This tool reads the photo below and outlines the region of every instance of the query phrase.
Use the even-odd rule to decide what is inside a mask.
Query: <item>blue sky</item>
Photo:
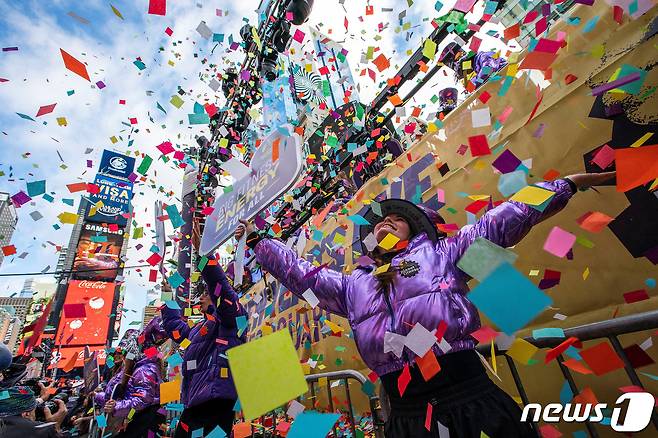
[[[76,212],[80,193],[69,193],[66,184],[93,181],[103,148],[136,154],[148,154],[155,159],[146,182],[135,186],[133,203],[136,223],[144,228],[144,238],[131,241],[126,266],[142,264],[152,243],[153,203],[155,199],[179,205],[176,196],[180,193],[182,170],[160,160],[156,145],[168,140],[181,149],[193,141],[195,135],[207,133],[205,126],[188,124],[187,117],[195,102],[222,105],[223,96],[215,94],[207,84],[212,77],[243,56],[241,52],[227,52],[227,43],[211,52],[215,44],[201,37],[195,29],[202,20],[216,33],[237,35],[246,18],[254,24],[258,1],[222,1],[168,2],[167,16],[147,15],[148,1],[94,0],[83,2],[58,0],[47,1],[0,2],[0,47],[18,47],[18,51],[0,52],[0,77],[9,81],[0,83],[0,172],[0,190],[13,194],[26,189],[26,181],[46,180],[47,192],[55,198],[52,204],[39,196],[19,209],[19,222],[13,240],[19,254],[28,253],[25,258],[7,257],[0,269],[0,274],[54,269],[58,255],[56,245],[68,245],[72,225],[62,225],[56,217],[63,212]],[[379,83],[392,75],[407,59],[406,49],[414,50],[432,30],[430,20],[438,15],[434,1],[416,0],[411,8],[407,8],[406,1],[386,0],[375,2],[375,15],[364,16],[366,0],[347,0],[343,6],[336,0],[317,1],[309,22],[301,28],[308,35],[309,25],[338,41],[343,41],[362,102],[369,102],[378,91]],[[125,304],[129,311],[123,325],[140,319],[148,294],[155,284],[148,282],[148,273],[131,270],[125,273]],[[369,45],[379,48],[392,61],[390,71],[379,74],[375,82],[360,74],[363,68],[375,68],[363,55]],[[60,47],[85,64],[91,77],[89,82],[65,69],[60,53]],[[9,295],[20,290],[25,277],[0,277],[0,295]],[[406,32],[400,30],[399,13],[405,11],[413,33],[407,42]],[[185,92],[183,106],[179,109],[168,103],[180,86]],[[36,118],[38,107],[57,103],[53,113]],[[419,94],[419,102],[437,92],[434,82],[427,87],[429,94]],[[452,86],[451,74],[439,74],[435,78]],[[133,63],[139,57],[147,67],[140,71]],[[70,11],[90,22],[83,24],[71,17]],[[111,11],[110,3],[123,14],[122,20]],[[293,42],[292,48],[299,56],[303,46]],[[16,113],[28,114],[37,121],[23,120]],[[36,211],[44,216],[36,222],[29,214]],[[65,117],[68,125],[58,126],[57,117]],[[107,86],[101,90],[93,84],[102,80]],[[167,26],[174,30],[171,38],[164,33]],[[343,25],[346,16],[350,23],[347,32]],[[166,109],[166,114],[156,108],[157,102]],[[379,23],[386,25],[386,30],[378,32]],[[130,127],[131,117],[137,118],[138,123]],[[109,140],[113,136],[120,139],[114,144]],[[135,141],[128,147],[128,138]]]

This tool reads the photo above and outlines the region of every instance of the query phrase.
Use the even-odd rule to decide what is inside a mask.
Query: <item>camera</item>
[[[269,49],[264,53],[260,64],[260,74],[269,82],[274,81],[278,76],[277,68],[278,54],[275,50]]]
[[[54,401],[57,400],[62,400],[66,406],[69,400],[69,394],[65,392],[60,392],[51,398],[51,400],[44,402],[44,406],[48,407],[51,413],[54,414],[58,411],[59,407],[59,405]]]

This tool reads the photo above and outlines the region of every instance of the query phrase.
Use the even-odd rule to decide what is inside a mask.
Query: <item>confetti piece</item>
[[[118,17],[123,20],[124,18],[119,10],[114,7],[114,6],[110,4],[112,10],[114,14]]]
[[[288,438],[325,438],[331,430],[340,417],[340,414],[324,413],[320,413],[309,411],[299,413],[293,422],[291,427],[287,435]]]
[[[564,258],[571,249],[576,241],[576,236],[558,227],[553,227],[546,240],[543,247],[544,250],[558,257]]]
[[[469,299],[505,333],[511,335],[531,321],[552,303],[552,299],[541,291],[531,282],[507,263],[503,263],[468,294]]]
[[[175,401],[180,399],[181,385],[181,380],[176,379],[169,382],[164,382],[160,384],[159,390],[160,404],[165,404],[170,402]]]
[[[36,115],[36,117],[40,117],[40,116],[52,113],[54,109],[57,104],[56,103],[40,107]]]
[[[462,257],[457,263],[457,267],[470,276],[481,282],[492,272],[503,263],[513,264],[518,257],[515,253],[507,249],[501,247],[481,237],[477,237],[464,253]]]
[[[85,65],[81,62],[68,53],[62,49],[60,49],[61,55],[63,59],[66,68],[74,73],[90,82],[90,78]]]
[[[581,350],[579,354],[589,367],[593,371],[595,375],[600,376],[624,367],[624,363],[615,352],[607,341],[603,341],[595,346]]]
[[[515,201],[524,203],[530,205],[534,206],[538,206],[542,204],[548,200],[556,194],[549,190],[543,189],[539,187],[533,186],[527,186],[522,189],[510,198],[511,201]]]
[[[246,421],[249,421],[305,393],[308,389],[297,354],[288,330],[280,330],[274,333],[233,348],[229,349],[227,353],[229,364]],[[268,367],[267,363],[277,365]]]
[[[381,72],[386,69],[390,66],[390,62],[389,61],[383,53],[376,58],[372,61],[379,71]]]
[[[379,246],[385,250],[389,250],[393,248],[400,240],[398,237],[390,233],[388,233],[381,242],[378,243],[378,247]]]
[[[470,148],[471,153],[473,157],[487,155],[491,154],[491,152],[487,139],[485,135],[478,135],[476,136],[472,136],[468,138],[468,141]]]
[[[148,14],[165,16],[166,14],[166,0],[149,0],[149,3]]]
[[[538,351],[538,348],[521,338],[516,338],[509,349],[504,353],[521,364],[527,365],[530,360],[534,354]]]
[[[617,191],[621,192],[625,192],[642,185],[654,179],[658,178],[658,145],[652,145],[635,148],[615,149],[615,159],[617,174]]]

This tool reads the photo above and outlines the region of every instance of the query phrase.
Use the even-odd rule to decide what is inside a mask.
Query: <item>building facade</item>
[[[14,307],[10,306],[0,306],[0,342],[6,345],[13,354],[16,354],[16,350],[18,349],[18,343],[23,327],[24,319],[19,318]]]
[[[16,228],[18,217],[15,207],[12,202],[9,193],[4,192],[0,192],[0,247],[10,245],[13,234]],[[0,266],[2,263],[5,255],[0,251]]]
[[[158,306],[146,306],[144,310],[143,323],[143,327],[147,327],[145,326],[153,319],[157,316],[159,315]]]

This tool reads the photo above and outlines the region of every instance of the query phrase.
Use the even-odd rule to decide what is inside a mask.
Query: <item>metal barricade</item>
[[[614,350],[624,363],[624,368],[632,384],[644,388],[635,370],[631,364],[618,338],[621,335],[658,328],[658,311],[651,311],[570,328],[564,330],[564,338],[538,338],[528,337],[524,339],[538,348],[553,348],[569,338],[574,337],[581,341],[600,339],[608,339]],[[513,359],[496,348],[494,352],[503,354],[506,360],[519,395],[525,406],[530,402]],[[556,358],[557,363],[571,390],[575,395],[580,392],[570,371],[562,362],[564,361],[563,355],[559,354]],[[476,348],[483,356],[487,357],[491,355],[491,349],[489,345],[481,345]],[[599,436],[597,431],[591,422],[584,422],[591,437],[595,438]],[[658,431],[658,415],[655,408],[651,419],[654,426]]]
[[[364,375],[357,371],[349,369],[333,372],[315,374],[304,376],[309,385],[310,399],[316,399],[319,394],[316,390],[316,386],[319,380],[326,379],[327,383],[328,409],[331,412],[335,412],[331,383],[337,381],[342,381],[348,408],[346,414],[349,421],[349,425],[352,437],[356,437],[356,426],[353,403],[349,385],[349,380],[353,380],[362,385],[368,380]],[[275,410],[260,417],[260,425],[251,424],[252,437],[275,437],[277,426],[277,414]],[[378,396],[367,396],[372,417],[374,433],[376,438],[384,438],[384,424],[381,414],[381,408]],[[272,426],[263,426],[270,416],[272,420]],[[338,436],[335,425],[332,433],[334,437]],[[285,413],[285,421],[293,420]],[[299,397],[296,401],[300,401]]]

